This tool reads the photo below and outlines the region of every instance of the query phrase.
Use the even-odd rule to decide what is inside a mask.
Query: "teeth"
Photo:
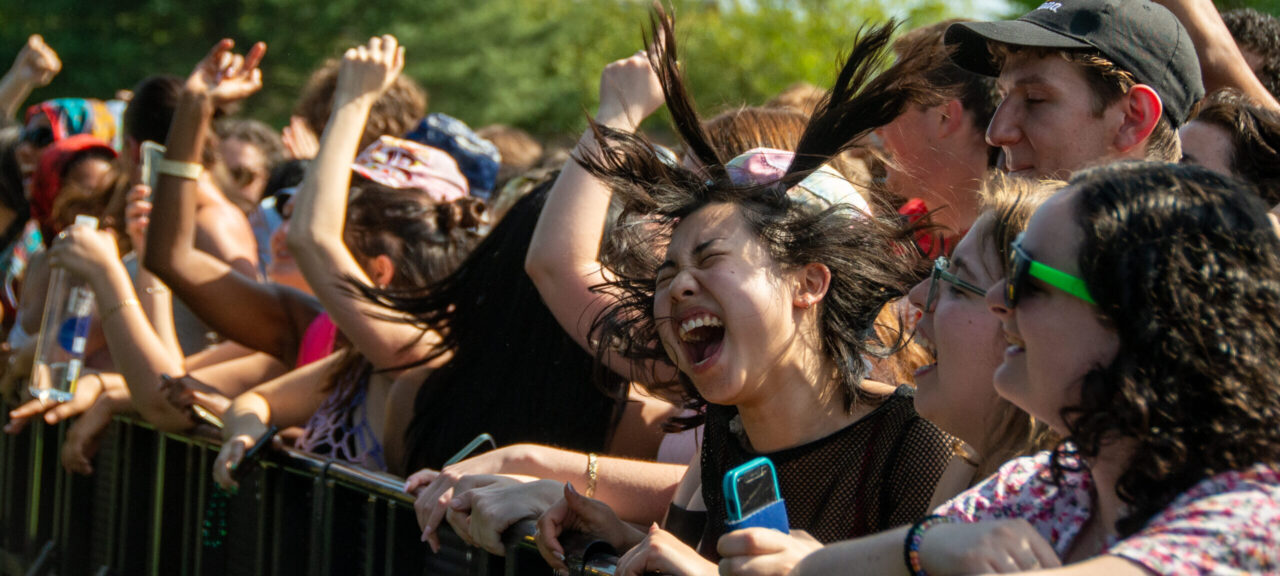
[[[686,320],[679,326],[679,336],[684,341],[700,341],[702,338],[690,333],[695,329],[703,327],[722,327],[723,323],[718,317],[705,313],[697,315]]]

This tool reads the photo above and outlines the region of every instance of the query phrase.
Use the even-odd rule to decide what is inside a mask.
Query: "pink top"
[[[1156,574],[1183,575],[1218,573],[1280,574],[1280,469],[1261,464],[1246,469],[1226,472],[1201,481],[1152,518],[1142,530],[1122,540],[1109,542],[1105,554],[1124,558]],[[995,475],[939,507],[934,513],[966,522],[1002,519],[1025,519],[1064,557],[1090,515],[1093,502],[1093,481],[1084,462],[1065,473],[1060,486],[1053,483],[1049,451],[1032,456],[1015,459],[1002,466]]]
[[[321,312],[309,325],[304,334],[300,345],[295,368],[299,368],[324,358],[333,353],[335,345],[338,328],[326,312]]]

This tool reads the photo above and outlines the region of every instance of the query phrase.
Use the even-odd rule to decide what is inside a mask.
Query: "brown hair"
[[[427,92],[406,75],[401,74],[376,102],[370,112],[360,144],[361,151],[383,134],[401,137],[411,130],[427,113]],[[303,118],[307,125],[317,137],[321,136],[330,116],[341,62],[337,60],[329,60],[310,77],[294,110],[294,114]]]
[[[1025,53],[1035,57],[1046,57],[1057,55],[1070,63],[1077,65],[1082,72],[1090,88],[1091,102],[1095,117],[1100,117],[1109,106],[1115,103],[1139,82],[1132,74],[1094,50],[1066,50],[1009,45],[990,41],[989,49],[997,66],[1002,67],[1004,59],[1010,54]],[[1161,115],[1145,144],[1145,158],[1154,161],[1177,162],[1182,157],[1180,140],[1166,112],[1162,110]]]
[[[804,81],[793,83],[765,104],[766,108],[796,111],[807,116],[815,111],[826,95],[824,90],[810,83]]]
[[[1232,151],[1230,158],[1231,169],[1235,175],[1254,185],[1270,207],[1280,203],[1280,113],[1260,107],[1236,90],[1224,89],[1209,95],[1195,119],[1225,129],[1231,137]]]
[[[945,46],[943,38],[948,27],[954,23],[971,21],[968,19],[951,19],[911,30],[897,39],[894,44],[894,51],[900,55],[913,53],[929,62],[922,73],[926,82],[937,91],[933,99],[915,102],[923,106],[931,106],[953,98],[959,101],[964,110],[970,113],[973,126],[980,134],[985,132],[1000,101],[994,78],[968,71],[955,64],[950,57],[951,51]],[[999,149],[989,146],[989,166],[994,166]]]
[[[998,272],[1007,277],[1011,243],[1025,228],[1035,210],[1066,183],[1055,180],[1038,180],[1010,177],[993,170],[985,179],[979,193],[981,215],[990,215],[990,226],[975,226],[970,232],[983,234],[983,248],[993,248],[1004,269]],[[1032,416],[1003,398],[998,398],[996,415],[987,431],[975,478],[981,479],[993,474],[1001,465],[1010,459],[1054,448],[1060,439],[1044,424],[1035,420]]]

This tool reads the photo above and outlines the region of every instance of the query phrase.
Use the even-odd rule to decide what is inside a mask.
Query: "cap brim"
[[[971,22],[957,23],[950,26],[945,33],[945,45],[954,48],[951,58],[957,65],[972,72],[988,76],[999,76],[1000,70],[992,60],[988,47],[988,42],[993,41],[1009,45],[1065,49],[1090,48],[1089,44],[1050,30],[1030,22],[1020,20],[990,22]]]

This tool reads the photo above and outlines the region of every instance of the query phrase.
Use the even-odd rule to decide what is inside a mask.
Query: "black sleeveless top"
[[[902,385],[871,413],[832,435],[800,446],[762,455],[745,449],[729,425],[738,412],[735,407],[708,405],[703,448],[701,453],[702,495],[708,511],[698,550],[702,556],[717,562],[716,543],[725,530],[726,514],[722,492],[722,478],[727,471],[758,456],[767,456],[774,463],[791,528],[804,530],[823,543],[856,538],[913,522],[925,515],[936,484],[952,456],[954,440],[915,412],[913,402],[914,389]]]

